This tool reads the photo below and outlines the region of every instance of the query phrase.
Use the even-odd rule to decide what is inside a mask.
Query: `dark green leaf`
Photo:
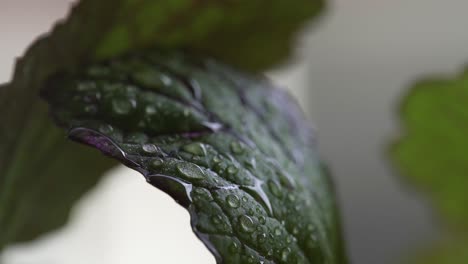
[[[332,186],[318,159],[311,131],[297,106],[286,93],[275,88],[268,81],[238,72],[211,60],[201,60],[181,53],[147,51],[87,67],[83,72],[58,74],[49,83],[43,95],[51,105],[51,111],[58,124],[69,130],[70,137],[74,140],[92,146],[117,159],[127,166],[141,172],[149,183],[167,192],[190,212],[194,231],[216,257],[219,263],[317,263],[342,264],[346,262],[344,258]]]
[[[48,77],[60,70],[76,70],[84,63],[114,56],[129,50],[149,46],[177,47],[215,56],[227,62],[249,70],[261,70],[283,61],[290,51],[292,36],[303,22],[319,12],[323,4],[321,0],[266,1],[262,0],[229,0],[223,1],[205,0],[199,1],[185,0],[152,1],[148,0],[82,0],[73,9],[68,19],[55,27],[52,32],[36,41],[17,63],[12,83],[0,87],[0,249],[8,242],[29,240],[42,233],[60,226],[66,219],[70,205],[87,189],[92,186],[111,164],[99,160],[82,148],[66,143],[62,134],[48,123],[43,104],[36,99],[39,88]],[[64,167],[68,168],[67,175],[62,171]],[[86,168],[81,167],[83,163],[87,164]]]
[[[11,118],[11,123],[2,123],[2,128],[0,137],[3,143],[0,148],[0,207],[0,248],[12,242],[28,241],[43,233],[61,226],[67,221],[71,205],[85,192],[95,184],[103,172],[112,166],[113,162],[106,160],[87,149],[67,141],[62,131],[53,126],[46,114],[47,109],[44,103],[37,101],[29,108],[35,113],[34,117],[27,120],[15,120],[21,117],[7,110],[1,113],[4,122],[6,117]],[[18,125],[17,121],[22,121],[19,131],[8,130],[9,126]]]

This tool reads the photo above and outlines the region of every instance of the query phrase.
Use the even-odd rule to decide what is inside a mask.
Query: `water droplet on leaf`
[[[147,153],[153,154],[158,152],[158,147],[153,144],[143,144],[142,146],[142,150]]]
[[[99,127],[99,131],[104,134],[108,134],[113,132],[114,128],[110,125],[108,124],[104,124]]]
[[[260,216],[259,219],[259,223],[261,224],[265,224],[266,222],[266,218],[264,216]]]
[[[244,148],[242,144],[241,143],[237,141],[233,141],[231,144],[231,149],[233,153],[238,154],[242,154],[244,152]]]
[[[254,231],[255,229],[255,225],[251,217],[245,215],[241,215],[239,218],[239,222],[242,230],[247,233],[250,233]]]
[[[266,239],[267,239],[267,235],[264,233],[262,233],[258,235],[258,242],[261,244],[265,243]]]
[[[184,146],[183,145],[182,150],[192,154],[195,155],[201,156],[205,156],[206,154],[206,149],[205,145],[201,143],[196,142]]]
[[[222,222],[222,217],[220,215],[216,215],[212,217],[212,222],[216,225],[220,225]]]
[[[238,172],[238,169],[237,168],[233,166],[229,166],[227,169],[227,172],[230,174],[234,174]]]
[[[177,167],[177,169],[180,174],[180,176],[189,179],[196,180],[200,180],[205,178],[205,175],[202,169],[198,166],[194,164],[188,163],[178,163],[176,167]]]
[[[281,229],[278,227],[277,226],[274,230],[274,234],[277,236],[280,236],[282,233]]]
[[[116,98],[112,100],[112,110],[114,114],[121,115],[126,115],[133,111],[136,105],[136,103],[134,100],[130,100],[126,98]]]
[[[286,262],[288,259],[289,254],[291,253],[291,249],[288,247],[286,248],[284,248],[281,252],[281,260]]]
[[[270,190],[273,195],[279,198],[282,197],[282,194],[279,186],[276,181],[270,180],[268,182],[268,186]]]
[[[234,254],[234,253],[238,253],[240,251],[240,247],[238,243],[234,242],[233,241],[229,247],[229,251]]]
[[[151,159],[150,166],[153,169],[159,169],[163,164],[163,160],[159,158],[157,158],[152,160]]]
[[[92,114],[96,114],[97,112],[97,107],[94,105],[87,105],[86,107],[85,105],[84,111],[87,113]]]
[[[156,107],[152,105],[149,105],[145,107],[145,113],[149,115],[153,115],[157,113],[157,111]]]
[[[238,208],[240,205],[240,201],[238,197],[234,195],[231,194],[226,197],[226,201],[230,207],[234,208]]]

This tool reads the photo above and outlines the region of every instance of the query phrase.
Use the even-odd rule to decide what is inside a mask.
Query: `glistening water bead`
[[[152,154],[157,153],[158,151],[158,147],[153,144],[149,144],[149,143],[147,144],[143,144],[142,146],[142,150],[147,153]]]
[[[112,100],[112,110],[115,114],[120,115],[127,115],[131,112],[132,112],[136,105],[136,102],[132,100],[125,98],[117,98]]]
[[[181,177],[188,179],[196,180],[200,180],[205,178],[205,175],[203,171],[200,167],[196,165],[191,163],[181,162],[176,165],[177,169],[180,174]]]
[[[282,193],[280,189],[280,187],[276,181],[270,180],[269,179],[268,184],[269,189],[273,195],[279,198],[283,197],[282,196]]]
[[[239,218],[239,222],[242,230],[243,231],[247,233],[251,233],[255,231],[255,225],[251,217],[245,215],[241,215]]]
[[[191,154],[199,156],[205,156],[206,154],[206,148],[204,144],[196,142],[189,144],[182,147],[182,150]]]
[[[163,164],[163,160],[159,158],[157,158],[153,160],[150,163],[150,167],[153,169],[159,169]]]
[[[233,208],[238,208],[240,206],[240,202],[239,198],[235,195],[231,194],[226,197],[226,201],[229,206]]]
[[[244,148],[242,144],[240,142],[234,141],[231,144],[231,149],[233,153],[238,154],[242,154],[244,152]]]

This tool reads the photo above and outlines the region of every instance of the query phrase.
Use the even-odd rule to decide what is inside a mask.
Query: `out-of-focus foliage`
[[[407,262],[413,264],[463,264],[468,263],[468,241],[465,239],[455,239],[442,242],[438,243],[432,247],[426,248],[422,250],[414,257]]]
[[[391,147],[391,156],[397,168],[401,173],[406,181],[429,197],[442,218],[449,226],[448,230],[457,238],[444,244],[440,248],[425,251],[430,255],[421,257],[420,263],[455,264],[468,263],[467,247],[468,233],[468,95],[468,71],[453,79],[446,78],[428,79],[415,84],[404,99],[400,109],[400,114],[404,131],[402,137]]]

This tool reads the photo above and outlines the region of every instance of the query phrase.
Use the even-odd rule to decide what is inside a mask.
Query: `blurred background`
[[[286,67],[269,73],[271,78],[292,91],[313,121],[318,130],[321,153],[333,172],[342,209],[348,249],[352,262],[357,264],[396,263],[413,250],[439,236],[438,223],[423,196],[412,191],[393,173],[385,156],[385,147],[398,133],[395,111],[400,96],[413,81],[431,74],[456,74],[468,60],[468,35],[466,31],[468,2],[461,0],[330,0],[328,11],[305,31],[299,42],[296,60]],[[92,190],[76,207],[70,225],[33,243],[11,247],[3,254],[3,264],[17,264],[140,263],[215,263],[213,258],[190,230],[188,214],[166,195],[147,184],[140,175],[124,168],[118,168],[108,174],[96,189]],[[7,82],[10,78],[14,61],[38,35],[49,30],[53,23],[66,15],[72,1],[65,0],[0,0],[0,82]]]

